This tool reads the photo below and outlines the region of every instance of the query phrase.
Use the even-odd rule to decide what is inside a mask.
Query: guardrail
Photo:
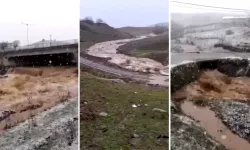
[[[49,47],[60,46],[67,45],[76,44],[78,43],[78,39],[71,39],[73,40],[58,41],[50,41],[52,42],[46,41],[46,43],[44,43],[33,45],[22,46],[15,49],[13,48],[7,48],[3,51],[7,51],[20,50],[28,49],[43,48]]]

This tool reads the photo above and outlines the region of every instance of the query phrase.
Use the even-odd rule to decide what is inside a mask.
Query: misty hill
[[[177,23],[184,25],[182,26],[199,25],[203,25],[215,23],[218,23],[222,21],[222,17],[229,16],[241,16],[243,15],[228,13],[172,13],[171,16],[172,21],[176,22]]]
[[[184,31],[184,26],[181,24],[174,21],[171,21],[171,39],[179,38],[179,37],[183,35]]]
[[[122,39],[131,38],[134,36],[128,33],[122,32],[112,27],[105,23],[95,23],[88,20],[83,20],[81,21],[80,22],[80,41],[83,42],[93,42],[95,43],[107,41],[114,40]]]
[[[161,22],[163,23],[159,23],[152,25],[151,26],[151,27],[162,26],[168,28],[169,27],[169,23],[167,22]]]
[[[164,23],[158,23],[150,26],[142,27],[135,27],[131,26],[119,28],[117,28],[119,31],[128,33],[135,36],[139,36],[146,35],[150,34],[154,32],[155,28],[160,27],[161,27],[165,28],[165,32],[169,31],[168,30],[168,23],[166,22],[162,22]]]

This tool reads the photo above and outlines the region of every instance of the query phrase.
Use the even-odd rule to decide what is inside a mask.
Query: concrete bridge
[[[78,60],[78,43],[76,42],[74,43],[69,43],[65,44],[55,45],[44,47],[28,47],[20,49],[14,50],[10,50],[0,51],[0,63],[4,66],[31,66],[38,65],[36,66],[51,65],[64,65],[77,64]]]

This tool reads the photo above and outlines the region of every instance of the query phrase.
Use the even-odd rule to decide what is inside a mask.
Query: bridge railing
[[[36,44],[32,45],[34,44],[23,46],[15,48],[17,49],[11,48],[6,48],[5,51],[21,50],[28,49],[43,48],[57,46],[62,46],[67,45],[76,44],[78,43],[78,39],[74,39],[70,40],[58,41],[53,41],[53,39],[50,43],[50,41],[45,42],[47,43]]]

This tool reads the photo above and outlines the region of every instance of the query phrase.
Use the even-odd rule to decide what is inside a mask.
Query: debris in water
[[[222,139],[226,139],[228,137],[226,135],[222,135],[221,137]]]
[[[135,104],[133,104],[132,107],[135,108],[138,106]]]

